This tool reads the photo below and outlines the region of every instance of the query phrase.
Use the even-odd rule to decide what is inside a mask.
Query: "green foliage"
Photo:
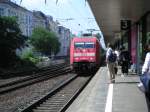
[[[52,49],[55,55],[60,51],[60,45],[61,45],[59,41],[58,42],[58,38],[53,38],[53,44]]]
[[[42,28],[38,27],[40,28],[35,28],[33,31],[33,33],[30,39],[30,43],[33,45],[36,50],[46,55],[51,55],[52,52],[56,54],[58,52],[59,52],[60,43],[59,42],[57,37],[55,33],[47,31],[46,29]]]
[[[22,50],[21,59],[28,59],[30,57],[34,57],[32,50],[24,50],[23,52]]]
[[[20,28],[19,30],[19,25],[17,23],[17,19],[14,17],[1,17],[0,15],[0,53],[1,51],[0,60],[0,66],[3,67],[9,66],[9,64],[13,62],[14,61],[15,61],[16,56],[15,52],[16,48],[22,47],[20,46],[24,44],[24,38],[22,38]]]
[[[21,56],[20,56],[22,60],[29,61],[35,64],[39,62],[40,60],[37,56],[36,57],[31,49],[30,50],[26,50],[22,51],[22,52]]]
[[[21,36],[21,32],[19,28],[19,25],[17,23],[17,19],[14,17],[0,17],[0,36],[1,34],[0,41],[1,39],[0,44],[3,45],[8,46],[12,49],[15,49],[20,47],[20,44],[21,46],[24,42],[23,38]]]

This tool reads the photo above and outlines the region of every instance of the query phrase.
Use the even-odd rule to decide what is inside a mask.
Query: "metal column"
[[[137,75],[140,75],[140,49],[139,51],[140,47],[140,24],[138,22],[137,27],[137,44],[135,45],[137,45],[136,49],[137,48],[136,50],[137,58],[136,57],[137,62],[136,60],[137,64],[136,68],[137,70]]]

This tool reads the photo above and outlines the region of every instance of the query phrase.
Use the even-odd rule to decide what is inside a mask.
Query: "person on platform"
[[[121,49],[120,57],[120,61],[122,74],[121,76],[124,77],[122,76],[128,75],[128,71],[130,60],[131,59],[130,56],[129,52],[126,50],[125,49],[124,45]]]
[[[146,50],[146,54],[144,63],[142,67],[142,75],[140,77],[141,81],[138,85],[139,89],[144,92],[145,92],[147,97],[150,99],[150,75],[149,77],[150,73],[150,45],[149,43],[146,47],[145,52]]]
[[[142,74],[144,74],[146,72],[150,72],[150,45],[147,45],[146,52],[145,60],[144,63],[142,67]]]
[[[109,76],[110,80],[109,83],[115,83],[115,68],[114,70],[115,65],[115,61],[111,61],[109,58],[110,56],[111,58],[111,56],[114,52],[112,48],[113,47],[109,42],[107,46],[108,48],[107,49],[106,56],[106,60],[108,71]]]
[[[116,57],[115,70],[115,74],[117,74],[118,68],[120,57],[120,53],[118,49],[115,49],[114,54],[115,52],[117,59]]]

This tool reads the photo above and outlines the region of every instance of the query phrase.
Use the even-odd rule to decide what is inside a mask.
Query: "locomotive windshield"
[[[74,44],[75,48],[94,48],[94,43],[92,42],[77,42]]]
[[[74,44],[75,48],[84,48],[84,42],[77,42],[79,43],[75,43],[75,46]]]
[[[94,48],[94,43],[90,42],[86,43],[85,44],[85,48]]]

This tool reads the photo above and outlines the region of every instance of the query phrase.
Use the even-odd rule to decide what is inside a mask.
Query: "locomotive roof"
[[[74,36],[73,41],[94,41],[94,42],[98,40],[96,37],[75,37]]]

